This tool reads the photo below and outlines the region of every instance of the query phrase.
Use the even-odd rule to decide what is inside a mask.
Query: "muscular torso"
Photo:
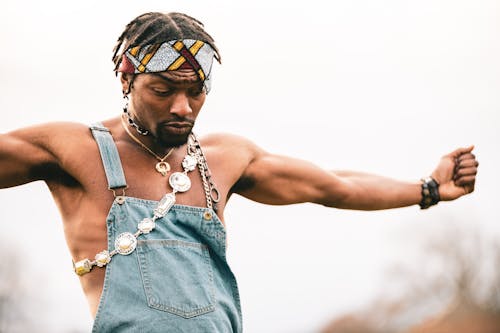
[[[113,191],[108,190],[106,178],[98,148],[88,128],[82,125],[72,125],[66,134],[66,139],[54,145],[53,152],[60,162],[59,166],[45,166],[49,173],[46,181],[62,215],[66,240],[72,257],[76,261],[86,258],[92,259],[97,253],[107,248],[106,218],[114,199]],[[137,144],[127,139],[117,118],[103,123],[110,129],[118,149],[128,186],[125,193],[129,196],[153,200],[158,200],[171,189],[168,184],[168,176],[164,177],[155,170],[156,159]],[[245,167],[245,158],[234,156],[239,153],[231,150],[231,144],[218,135],[206,139],[200,138],[201,145],[208,162],[212,176],[221,195],[217,213],[223,222],[224,209],[231,189],[238,180]],[[105,269],[94,268],[91,272],[80,277],[81,284],[90,306],[92,314],[96,313],[103,284]],[[206,207],[205,194],[198,169],[188,173],[193,185],[189,191],[176,195],[176,204]],[[173,171],[182,171],[181,162],[186,153],[186,145],[175,149],[168,159]]]
[[[93,259],[96,254],[107,248],[107,236],[106,219],[114,199],[113,193],[109,190],[98,147],[88,127],[82,124],[68,123],[53,123],[22,129],[0,135],[0,188],[15,186],[38,180],[44,180],[48,185],[62,216],[66,241],[74,262],[87,258]],[[237,193],[254,201],[276,205],[311,202],[333,207],[360,209],[375,207],[387,208],[416,203],[419,199],[419,185],[394,182],[392,186],[402,188],[392,199],[374,205],[372,197],[386,193],[385,188],[372,186],[368,192],[365,186],[357,186],[347,177],[341,178],[308,162],[268,153],[244,138],[225,134],[218,134],[199,138],[214,181],[220,194],[217,213],[224,222],[224,209],[231,193]],[[171,192],[168,182],[168,177],[164,177],[155,170],[157,159],[127,136],[118,117],[102,123],[110,130],[118,150],[128,186],[124,195],[157,201],[166,193]],[[103,285],[105,269],[97,268],[79,278],[89,303],[92,314],[96,313]],[[191,190],[176,195],[176,204],[206,207],[206,199],[199,171],[195,170],[189,173],[192,184]],[[167,161],[172,167],[172,172],[182,171],[181,162],[186,153],[186,144],[175,149]],[[400,199],[402,190],[407,193],[404,202]],[[383,183],[376,176],[373,184]],[[364,193],[375,193],[366,197]]]

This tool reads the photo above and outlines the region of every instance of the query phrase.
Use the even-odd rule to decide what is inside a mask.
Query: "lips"
[[[183,128],[186,127],[193,127],[194,124],[192,122],[184,121],[179,122],[175,121],[177,122],[172,122],[164,123],[164,126],[167,127]]]
[[[194,125],[194,122],[188,121],[170,121],[161,124],[161,128],[163,128],[165,134],[172,136],[172,135],[176,136],[181,135],[179,136],[184,136],[190,133]]]

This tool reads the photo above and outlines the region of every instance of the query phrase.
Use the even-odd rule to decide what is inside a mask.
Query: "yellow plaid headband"
[[[209,44],[202,41],[190,39],[184,39],[182,40],[174,40],[161,43],[133,47],[127,50],[123,56],[118,72],[135,74],[144,73],[152,73],[182,69],[193,69],[204,84],[207,94],[211,87],[210,82],[212,65],[215,52]]]

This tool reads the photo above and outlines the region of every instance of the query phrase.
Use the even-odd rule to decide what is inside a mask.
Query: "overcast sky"
[[[240,285],[246,332],[312,332],[331,318],[366,303],[384,288],[384,271],[393,263],[407,260],[407,254],[419,246],[424,233],[440,232],[445,225],[473,225],[490,237],[500,237],[498,199],[500,160],[500,4],[497,0],[345,1],[185,1],[91,1],[79,2],[47,0],[43,1],[8,1],[0,13],[0,41],[4,47],[0,57],[0,133],[42,122],[63,120],[87,123],[120,115],[122,104],[120,87],[112,72],[111,51],[117,38],[129,20],[146,11],[182,11],[201,20],[220,48],[223,64],[215,68],[213,87],[195,128],[199,134],[220,131],[244,135],[267,150],[312,161],[327,169],[356,169],[414,181],[430,173],[442,155],[458,147],[474,144],[481,165],[475,194],[455,202],[442,204],[422,212],[417,206],[390,211],[376,212],[343,211],[305,204],[286,207],[263,206],[235,197],[225,211],[229,234],[229,258]],[[35,300],[30,303],[39,310],[30,314],[52,332],[67,332],[71,329],[90,330],[91,321],[86,302],[71,268],[71,260],[64,241],[59,214],[44,184],[38,183],[0,191],[2,240],[24,257],[18,264]]]

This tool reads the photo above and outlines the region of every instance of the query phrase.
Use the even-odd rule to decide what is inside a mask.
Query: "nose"
[[[189,101],[189,99],[185,92],[179,91],[181,92],[176,93],[173,97],[172,103],[170,107],[170,113],[178,115],[179,117],[183,117],[193,112],[192,111]]]

